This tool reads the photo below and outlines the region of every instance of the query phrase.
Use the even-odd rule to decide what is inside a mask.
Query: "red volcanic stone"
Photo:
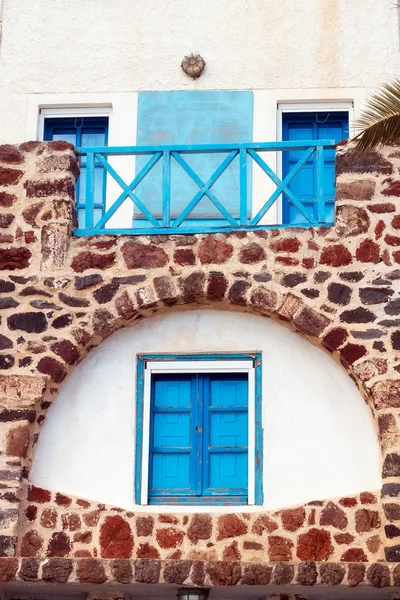
[[[262,261],[266,259],[266,254],[263,248],[258,244],[254,243],[250,243],[240,249],[239,258],[239,262],[246,264],[254,264]]]
[[[179,522],[178,518],[172,515],[166,514],[160,514],[158,517],[158,522],[162,523],[173,524],[178,524]]]
[[[346,237],[359,235],[359,234],[367,232],[370,225],[370,219],[365,209],[358,206],[346,205],[337,206],[336,213],[336,231],[338,235]]]
[[[292,582],[294,575],[294,569],[293,565],[283,562],[279,562],[274,564],[273,570],[272,583],[276,585],[286,585]]]
[[[383,220],[380,220],[376,225],[374,230],[375,234],[375,239],[377,240],[381,238],[382,234],[386,227],[386,226]]]
[[[319,336],[326,328],[331,322],[329,318],[321,314],[313,309],[305,307],[298,313],[294,315],[293,322],[299,330],[308,335],[315,336]]]
[[[140,559],[135,561],[135,579],[136,583],[142,583],[153,584],[158,583],[161,569],[161,562],[158,560]]]
[[[120,316],[126,320],[130,320],[134,316],[136,311],[133,303],[129,296],[128,292],[126,290],[116,298],[115,304],[117,311]]]
[[[339,328],[332,329],[329,333],[325,335],[323,339],[322,344],[325,348],[333,352],[339,348],[345,342],[348,337],[348,332],[344,329],[339,327]]]
[[[203,297],[203,290],[204,282],[205,278],[203,272],[195,272],[184,278],[180,278],[179,282],[181,291],[182,298],[184,302],[189,304],[197,301]]]
[[[376,554],[379,550],[381,546],[381,540],[379,535],[375,535],[368,539],[366,543],[368,549],[371,553]],[[385,528],[385,532],[388,538],[389,537],[391,537],[387,535],[387,528]],[[400,534],[400,530],[399,529],[398,534],[399,535]],[[392,526],[388,526],[386,527],[390,527]]]
[[[291,238],[282,238],[270,244],[270,248],[275,252],[286,252],[290,253],[293,252],[297,252],[301,247],[301,242],[296,238]]]
[[[400,408],[400,379],[391,379],[381,382],[377,382],[372,388],[372,393],[374,404],[377,409],[386,408]]]
[[[350,253],[348,249],[344,246],[340,244],[329,246],[323,249],[319,263],[333,267],[338,267],[347,265],[352,262],[352,258]]]
[[[14,194],[10,194],[6,192],[0,192],[0,206],[3,207],[9,208],[10,207],[14,204],[17,199],[17,198]]]
[[[366,509],[360,509],[356,511],[355,517],[356,525],[356,529],[357,533],[361,533],[371,531],[375,529],[379,528],[381,523],[379,514],[377,511],[373,511]]]
[[[344,511],[332,502],[329,502],[326,507],[322,510],[320,520],[320,525],[325,526],[332,526],[338,529],[344,529],[347,527],[348,521],[347,517]]]
[[[133,536],[129,524],[119,515],[106,517],[101,527],[100,534],[100,542],[101,556],[104,558],[130,558],[133,550]]]
[[[154,525],[154,521],[153,517],[149,516],[145,517],[136,517],[136,532],[138,536],[147,536],[145,537],[152,535]]]
[[[217,539],[220,540],[228,538],[240,536],[246,534],[248,529],[246,524],[237,515],[231,514],[227,514],[219,517],[217,526],[218,528],[218,532]]]
[[[212,585],[217,586],[229,586],[236,585],[240,579],[242,574],[240,564],[233,562],[220,561],[213,563],[208,563],[207,568],[207,572],[210,578]]]
[[[393,228],[397,230],[400,229],[400,215],[397,215],[393,217],[391,224]],[[1,199],[1,194],[0,197]]]
[[[182,585],[188,577],[189,575],[192,564],[192,560],[175,560],[165,566],[163,573],[163,577],[164,581],[168,584],[175,584]]]
[[[240,561],[241,557],[241,555],[238,547],[238,543],[239,542],[235,541],[233,543],[228,546],[224,548],[223,555],[223,560],[226,561]]]
[[[343,173],[374,173],[391,174],[393,171],[393,166],[391,162],[386,159],[376,150],[362,151],[356,149],[352,150],[348,150],[342,154],[338,153],[336,160],[336,175],[339,175]]]
[[[194,252],[190,249],[184,248],[182,249],[177,249],[174,253],[173,258],[174,262],[182,266],[193,265],[196,263],[196,258]]]
[[[197,514],[192,517],[187,533],[189,540],[194,543],[201,539],[203,540],[211,538],[212,532],[212,520],[209,514],[204,513],[202,514]]]
[[[357,500],[354,498],[343,498],[339,500],[339,504],[346,507],[353,507],[357,505]]]
[[[192,583],[197,586],[201,586],[204,584],[205,574],[204,562],[197,560],[192,562],[194,563],[193,564],[191,576]]]
[[[31,502],[40,503],[45,503],[50,502],[51,498],[51,492],[42,488],[37,487],[32,485],[28,489],[27,500]]]
[[[378,263],[380,260],[380,248],[378,244],[372,241],[367,239],[362,242],[356,251],[356,257],[358,261],[365,263]]]
[[[254,523],[252,528],[252,532],[258,535],[262,535],[264,531],[271,533],[277,529],[278,529],[278,524],[266,515],[261,515],[263,516],[258,517]]]
[[[63,532],[55,532],[52,536],[49,542],[47,552],[47,556],[51,557],[54,556],[59,556],[63,557],[69,554],[71,549],[71,545],[70,540],[67,534]]]
[[[377,503],[377,499],[375,495],[373,493],[367,492],[363,492],[360,494],[360,498],[361,504],[365,505],[368,504],[375,504]]]
[[[275,262],[278,263],[282,264],[286,266],[296,266],[299,264],[299,260],[295,258],[291,257],[290,257],[279,256],[275,258]]]
[[[296,531],[304,524],[306,515],[304,507],[298,507],[300,508],[284,510],[281,513],[281,517],[283,529],[293,532]]]
[[[332,554],[334,549],[331,542],[331,537],[329,531],[313,528],[298,537],[297,548],[297,556],[300,560],[307,561],[323,561],[328,559]]]
[[[384,239],[384,240],[388,245],[393,246],[399,246],[400,244],[400,237],[396,236],[388,235],[386,235]]]
[[[387,203],[373,204],[375,205],[368,205],[368,210],[373,213],[380,214],[388,213],[397,211],[396,210],[396,206],[392,203]]]
[[[228,287],[228,281],[222,273],[216,272],[212,272],[209,276],[207,286],[207,297],[212,300],[222,300],[224,297]]]
[[[158,543],[160,547],[164,549],[175,548],[182,544],[184,537],[184,533],[180,530],[173,527],[169,527],[167,528],[161,528],[156,531],[156,538]]]
[[[25,581],[36,581],[38,577],[39,564],[39,560],[35,558],[23,558],[21,561],[20,569],[18,573],[18,578]]]
[[[112,561],[111,565],[112,573],[113,578],[119,583],[127,584],[131,583],[133,575],[132,568],[131,564],[129,560],[119,559],[115,559],[117,560]]]
[[[56,525],[57,519],[57,512],[53,509],[49,508],[45,508],[47,509],[44,509],[41,515],[40,524],[45,528],[47,528],[54,529]]]
[[[42,579],[47,582],[60,583],[66,583],[68,580],[73,568],[72,564],[72,560],[63,558],[50,558],[43,566],[42,575]]]
[[[375,181],[371,180],[355,180],[353,181],[345,182],[337,184],[336,196],[337,200],[354,200],[365,201],[369,200],[373,197],[375,190],[376,185]]]
[[[348,533],[340,533],[342,534],[338,534],[334,535],[335,542],[341,545],[347,545],[351,544],[354,540],[355,538],[352,534]]]
[[[85,531],[83,532],[79,532],[74,534],[73,540],[74,542],[85,543],[90,543],[92,540],[92,533],[89,531]]]
[[[72,365],[76,363],[79,359],[80,355],[78,348],[68,340],[62,340],[51,345],[51,350],[56,354],[62,358],[67,364]]]
[[[163,276],[154,278],[153,282],[155,291],[159,299],[163,301],[167,305],[171,305],[175,304],[177,300],[175,288],[173,283],[170,277]]]
[[[277,296],[276,292],[270,290],[264,287],[259,287],[253,291],[250,300],[252,305],[256,307],[261,309],[272,310],[276,307],[277,301]]]
[[[325,563],[327,564],[322,564],[320,568],[321,584],[331,586],[340,584],[344,578],[346,572],[344,568],[338,564],[332,563]]]
[[[365,346],[354,344],[347,344],[340,352],[340,358],[341,362],[344,366],[348,367],[367,353]]]
[[[232,255],[233,249],[232,245],[221,240],[211,235],[203,239],[199,246],[198,254],[202,264],[221,264],[227,261]]]
[[[24,187],[26,191],[26,195],[29,199],[34,197],[41,198],[53,196],[66,196],[71,199],[74,199],[75,188],[73,180],[68,177],[60,179],[37,181],[29,180],[24,183]]]
[[[303,267],[307,269],[311,269],[315,267],[315,262],[314,258],[308,257],[306,257],[302,259],[302,263]]]
[[[75,531],[81,528],[82,523],[80,517],[75,513],[67,513],[62,515],[62,526],[63,530]]]
[[[288,561],[292,560],[292,549],[294,545],[291,540],[280,536],[268,536],[269,549],[268,554],[269,560],[273,562],[278,561]]]
[[[16,145],[5,144],[0,146],[0,162],[11,164],[19,164],[23,162],[23,156]]]
[[[23,219],[24,219],[26,223],[27,223],[33,227],[37,228],[38,226],[36,222],[36,218],[43,207],[44,205],[43,201],[38,203],[35,203],[31,205],[22,212]]]
[[[153,546],[152,546],[148,543],[141,543],[138,548],[136,554],[137,558],[139,558],[156,559],[160,557],[158,550]]]
[[[363,550],[359,548],[351,548],[347,550],[346,550],[342,556],[341,559],[342,562],[349,562],[353,563],[364,562],[368,562],[368,559]]]
[[[21,170],[2,167],[0,165],[0,186],[7,187],[11,185],[14,185],[18,184],[24,173]]]
[[[15,579],[18,566],[18,558],[6,558],[0,559],[0,583],[4,583]]]
[[[32,522],[35,521],[37,514],[37,506],[33,505],[29,505],[26,509],[25,514],[28,520]]]
[[[348,567],[348,585],[351,587],[355,587],[359,585],[364,582],[366,567],[362,564],[350,564]]]
[[[126,266],[129,269],[143,268],[145,269],[162,267],[166,265],[168,261],[168,256],[164,250],[156,245],[148,244],[143,244],[133,241],[129,241],[124,243],[121,249]]]
[[[69,499],[68,496],[64,496],[64,494],[61,494],[57,492],[56,497],[56,504],[58,504],[58,506],[68,506],[70,505],[72,501],[70,497]]]
[[[115,263],[116,257],[116,253],[114,252],[106,254],[99,254],[88,251],[83,251],[76,255],[71,262],[71,266],[74,271],[80,273],[86,270],[91,269],[99,269],[103,270],[108,268]]]
[[[30,250],[26,248],[7,248],[3,249],[0,249],[0,270],[9,270],[24,269],[29,267],[29,260],[32,255]]]
[[[77,561],[77,578],[79,582],[84,583],[92,583],[99,584],[104,583],[107,579],[102,562],[98,560],[92,558],[88,558]]]
[[[378,588],[382,588],[390,586],[390,573],[389,566],[376,563],[369,566],[367,570],[367,578],[373,587]]]
[[[263,544],[256,542],[248,541],[244,541],[243,546],[244,550],[254,550],[258,551],[259,550],[263,550],[264,548]]]
[[[399,179],[394,181],[390,181],[389,185],[380,193],[385,196],[396,196],[396,197],[400,196],[400,183]]]
[[[37,370],[41,373],[49,375],[52,380],[57,383],[61,383],[64,379],[66,375],[66,371],[61,363],[51,357],[43,357],[39,362],[37,366]]]
[[[272,566],[263,564],[244,564],[244,570],[241,585],[268,585],[270,582],[273,569]]]
[[[22,540],[21,549],[21,556],[28,557],[33,557],[38,555],[43,545],[43,539],[38,532],[32,530],[27,532],[24,536]]]
[[[1,214],[0,215],[0,227],[1,229],[5,229],[9,227],[13,221],[14,221],[15,217],[13,214],[7,213],[3,213]],[[19,227],[17,230],[16,238],[18,238],[22,236],[22,231]]]

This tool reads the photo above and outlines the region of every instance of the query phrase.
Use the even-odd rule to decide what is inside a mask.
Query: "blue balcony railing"
[[[76,148],[81,158],[81,175],[77,187],[78,235],[113,234],[165,234],[251,230],[292,225],[305,227],[332,224],[334,192],[334,140],[315,140],[261,143],[246,143],[222,145],[117,147],[94,147]],[[297,216],[292,222],[276,224],[268,220],[268,211],[278,202],[286,202]],[[264,157],[269,153],[276,165],[278,155],[285,156],[286,173],[280,178]],[[260,180],[254,185],[255,170],[265,178],[264,187],[260,189]],[[118,157],[124,157],[123,174],[117,167]],[[252,202],[256,186],[258,203]],[[131,202],[130,213],[122,208]],[[122,212],[126,218],[116,218]]]

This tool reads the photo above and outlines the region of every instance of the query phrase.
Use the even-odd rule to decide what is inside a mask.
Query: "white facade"
[[[39,112],[43,107],[104,108],[110,113],[110,144],[135,144],[135,127],[136,93],[140,90],[253,90],[255,94],[254,140],[272,141],[279,136],[278,106],[288,102],[312,102],[319,106],[332,101],[354,104],[356,114],[369,91],[397,73],[400,68],[398,10],[391,0],[269,0],[199,0],[194,3],[181,0],[166,2],[146,0],[50,0],[3,0],[3,29],[0,56],[0,142],[14,143],[40,137]],[[195,82],[180,70],[181,59],[190,52],[201,53],[207,63],[205,73]]]
[[[207,310],[197,310],[169,314],[148,319],[131,328],[124,329],[114,334],[91,353],[74,371],[64,385],[50,410],[40,436],[31,472],[31,482],[39,486],[137,511],[149,511],[149,506],[137,506],[134,501],[134,485],[136,434],[136,360],[138,354],[187,353],[262,352],[262,424],[264,432],[263,468],[264,510],[278,509],[314,500],[338,497],[380,489],[380,452],[371,411],[346,373],[331,357],[313,346],[306,339],[263,317],[239,313]],[[199,507],[151,506],[151,512],[196,512]],[[206,507],[209,512],[235,512],[237,507]],[[259,512],[260,506],[248,506],[246,510]]]

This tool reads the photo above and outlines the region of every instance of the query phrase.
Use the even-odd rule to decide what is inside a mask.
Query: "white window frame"
[[[255,504],[255,399],[255,369],[252,361],[248,360],[205,361],[195,360],[185,361],[154,360],[146,362],[144,376],[143,409],[143,430],[141,476],[141,505],[148,505],[148,479],[149,457],[151,377],[156,374],[164,374],[197,373],[201,372],[212,373],[247,373],[248,377],[248,505],[251,506]],[[201,505],[202,510],[207,507]]]
[[[103,117],[110,118],[111,107],[82,107],[64,106],[66,107],[54,108],[39,108],[38,129],[38,137],[39,141],[43,141],[44,135],[44,128],[45,120],[53,118],[57,119],[60,118],[70,118]]]

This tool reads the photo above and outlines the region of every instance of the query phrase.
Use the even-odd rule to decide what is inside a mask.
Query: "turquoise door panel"
[[[165,497],[179,498],[183,501],[187,498],[195,497],[199,499],[209,496],[236,497],[247,497],[248,489],[247,463],[248,459],[248,374],[229,374],[153,375],[151,398],[149,481],[149,502]]]
[[[251,141],[253,128],[253,94],[247,91],[212,91],[190,92],[184,91],[174,92],[140,92],[138,101],[137,144],[142,146],[175,144],[180,145],[237,143]],[[176,218],[194,197],[200,188],[173,158],[171,164],[171,219]],[[239,161],[237,157],[211,188],[219,201],[234,215],[239,216]],[[153,215],[160,219],[162,212],[162,161],[160,161],[137,188],[137,194]],[[228,154],[224,153],[196,154],[184,154],[184,159],[205,184]],[[203,227],[209,222],[215,226],[221,215],[209,199],[204,197],[185,222],[186,226],[201,218]],[[136,174],[146,163],[149,157],[138,157],[136,163]],[[141,213],[135,208],[134,223],[138,219],[142,221],[137,226],[146,226],[146,221],[141,220]],[[248,187],[251,185],[251,177],[249,173]]]
[[[284,113],[282,127],[284,141],[314,140],[323,139],[334,139],[336,143],[347,138],[349,134],[348,112],[323,112],[321,113]],[[315,161],[315,156],[308,160],[289,185],[290,190],[302,201],[307,213],[313,220],[317,220]],[[326,203],[325,221],[332,224],[334,220],[335,178],[335,150],[324,150],[324,180],[323,185],[325,193]],[[302,214],[291,204],[286,195],[283,195],[282,215],[284,224],[303,224],[305,220]],[[283,152],[283,179],[303,154],[299,151]]]

